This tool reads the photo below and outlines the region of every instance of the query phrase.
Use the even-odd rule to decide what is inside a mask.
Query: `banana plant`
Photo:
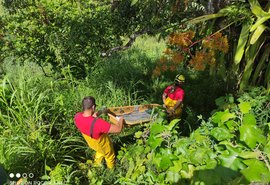
[[[242,28],[239,36],[236,49],[234,49],[234,61],[231,67],[234,72],[242,74],[241,75],[239,90],[244,90],[247,86],[252,85],[264,85],[270,93],[270,65],[269,58],[270,48],[269,44],[270,37],[268,36],[270,29],[269,25],[270,15],[270,0],[263,8],[257,0],[249,0],[247,5],[249,6],[249,13],[241,17],[237,20],[232,20],[232,23],[241,24]],[[188,21],[189,24],[195,24],[218,18],[229,18],[230,13],[236,10],[232,10],[238,7],[234,5],[232,5],[222,9],[218,12],[214,14],[204,15]]]
[[[249,0],[250,8],[252,12],[255,17],[255,21],[250,24],[244,24],[242,28],[243,32],[241,32],[238,42],[238,45],[235,56],[235,65],[239,65],[244,53],[246,63],[242,78],[240,85],[240,90],[242,90],[248,86],[249,84],[256,85],[256,82],[259,77],[261,72],[265,69],[270,67],[269,58],[269,44],[265,46],[269,39],[266,34],[270,29],[267,25],[267,22],[270,18],[270,11],[269,7],[270,3],[268,2],[265,8],[269,10],[265,11],[263,9],[257,0]],[[268,74],[266,74],[270,72],[266,70],[264,84],[269,90],[270,88],[269,83],[270,79]],[[259,61],[257,65],[255,63],[256,58]],[[243,47],[247,48],[243,54]],[[263,55],[257,56],[260,52]],[[243,39],[246,42],[243,45]],[[251,75],[254,70],[253,76]]]

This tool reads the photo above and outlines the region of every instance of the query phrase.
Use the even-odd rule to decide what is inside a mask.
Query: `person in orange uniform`
[[[95,98],[91,96],[88,96],[82,99],[82,106],[83,112],[79,112],[75,115],[74,119],[76,126],[82,134],[87,143],[89,147],[96,151],[94,162],[95,166],[100,166],[104,158],[108,168],[112,169],[114,167],[115,159],[115,154],[111,139],[108,135],[108,133],[119,133],[122,131],[124,120],[122,117],[118,118],[118,124],[111,124],[103,119],[98,117],[100,113],[99,112],[95,112],[96,106],[95,102]]]
[[[165,107],[168,114],[169,119],[181,118],[180,117],[180,116],[182,112],[183,103],[184,95],[185,94],[183,89],[181,88],[183,83],[185,82],[185,77],[182,75],[179,74],[175,77],[174,84],[170,85],[165,89],[163,94],[162,97],[164,105],[163,106]]]

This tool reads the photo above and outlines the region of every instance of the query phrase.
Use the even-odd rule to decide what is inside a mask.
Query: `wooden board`
[[[116,116],[123,116],[125,120],[125,123],[129,125],[133,125],[143,123],[150,122],[152,118],[151,117],[151,113],[153,108],[161,105],[157,104],[146,104],[144,105],[125,106],[119,107],[110,107],[108,108],[111,113],[108,114],[110,118],[110,122],[114,123],[113,124],[117,123],[117,119]]]

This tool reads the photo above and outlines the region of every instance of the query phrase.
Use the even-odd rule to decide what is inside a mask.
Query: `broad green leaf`
[[[169,171],[178,172],[179,174],[179,172],[182,168],[182,164],[187,161],[183,160],[183,158],[178,158],[178,160],[174,160],[173,162],[173,166],[172,166],[168,169]]]
[[[235,171],[239,171],[237,170],[241,169],[245,168],[245,166],[240,158],[236,157],[239,155],[230,155],[222,154],[224,155],[219,155],[218,158],[221,162],[222,166],[229,168]]]
[[[148,140],[148,143],[149,145],[152,149],[156,149],[159,145],[160,146],[163,141],[163,139],[161,138],[157,138],[153,136],[150,136]]]
[[[233,120],[230,120],[225,123],[225,124],[228,128],[230,132],[232,132],[236,130],[236,127],[238,127],[237,122]]]
[[[227,141],[223,141],[219,143],[219,146],[225,146],[225,148],[223,148],[223,151],[218,149],[219,153],[221,153],[222,154],[217,157],[220,159],[222,166],[227,167],[233,170],[237,171],[237,170],[245,168],[245,166],[242,162],[242,161],[239,157],[239,153],[242,153],[242,149],[238,146],[235,146],[231,143]]]
[[[256,151],[252,152],[253,151],[247,151],[240,153],[239,156],[245,159],[255,158],[255,159],[259,157],[260,156],[260,152]]]
[[[209,158],[209,154],[211,151],[207,148],[201,147],[199,148],[198,148],[190,153],[190,161],[193,162],[191,163],[196,165],[200,164],[201,165],[205,163],[211,158]]]
[[[213,117],[211,117],[214,123],[219,123],[221,119],[222,115],[226,114],[223,112],[217,112],[213,115],[211,116]]]
[[[224,112],[226,113],[222,115],[220,119],[221,123],[225,123],[224,122],[228,121],[228,120],[236,117],[234,113]]]
[[[254,115],[252,114],[245,114],[243,118],[243,124],[246,125],[256,125],[256,119]]]
[[[242,102],[238,105],[240,109],[240,111],[244,114],[245,114],[249,112],[251,108],[251,106],[249,102]]]
[[[150,129],[151,135],[156,135],[164,131],[165,127],[163,125],[159,124],[153,124],[151,128]]]
[[[176,150],[175,151],[176,155],[181,154],[185,156],[186,155],[189,153],[189,148],[188,148],[190,144],[190,142],[189,138],[182,138],[178,140],[177,140],[173,146],[174,146]]]
[[[246,44],[248,40],[250,26],[249,23],[244,23],[242,27],[242,28],[238,41],[237,47],[234,58],[234,62],[237,66],[239,64],[243,56],[245,49]]]
[[[194,140],[201,143],[205,141],[208,141],[210,139],[206,136],[201,134],[200,130],[195,130],[197,131],[192,132],[190,136],[190,139]]]
[[[240,140],[246,143],[247,146],[252,149],[255,148],[256,144],[259,143],[264,143],[267,141],[262,133],[262,129],[261,131],[256,125],[252,125],[244,124],[242,125],[241,125],[239,129],[240,133]]]
[[[234,135],[230,133],[228,129],[223,128],[219,127],[217,127],[211,130],[211,135],[216,139],[219,141],[230,139],[234,137]]]
[[[266,26],[262,24],[263,25],[259,25],[255,31],[253,33],[251,37],[250,44],[254,44],[262,34],[267,27]]]
[[[189,164],[187,169],[186,170],[182,170],[180,171],[181,177],[186,179],[190,179],[193,175],[195,168],[193,165]]]
[[[162,156],[159,166],[162,170],[165,170],[171,166],[172,166],[173,163],[172,162],[170,158],[171,157],[166,156]]]
[[[179,181],[181,177],[179,172],[180,170],[176,172],[174,171],[168,170],[166,173],[166,181],[172,183],[177,183]]]
[[[243,161],[248,167],[242,170],[241,171],[241,172],[246,178],[247,179],[251,182],[269,183],[270,181],[270,172],[267,168],[265,164],[265,163],[256,159],[249,159],[251,160],[247,160]]]

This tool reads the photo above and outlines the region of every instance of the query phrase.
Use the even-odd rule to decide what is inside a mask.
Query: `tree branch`
[[[115,52],[122,51],[127,49],[131,47],[134,43],[137,37],[142,35],[148,32],[144,30],[140,31],[137,31],[131,35],[130,34],[129,41],[123,46],[117,46],[108,50],[108,51],[102,53],[101,55],[102,57],[106,57],[111,56],[112,53]]]

